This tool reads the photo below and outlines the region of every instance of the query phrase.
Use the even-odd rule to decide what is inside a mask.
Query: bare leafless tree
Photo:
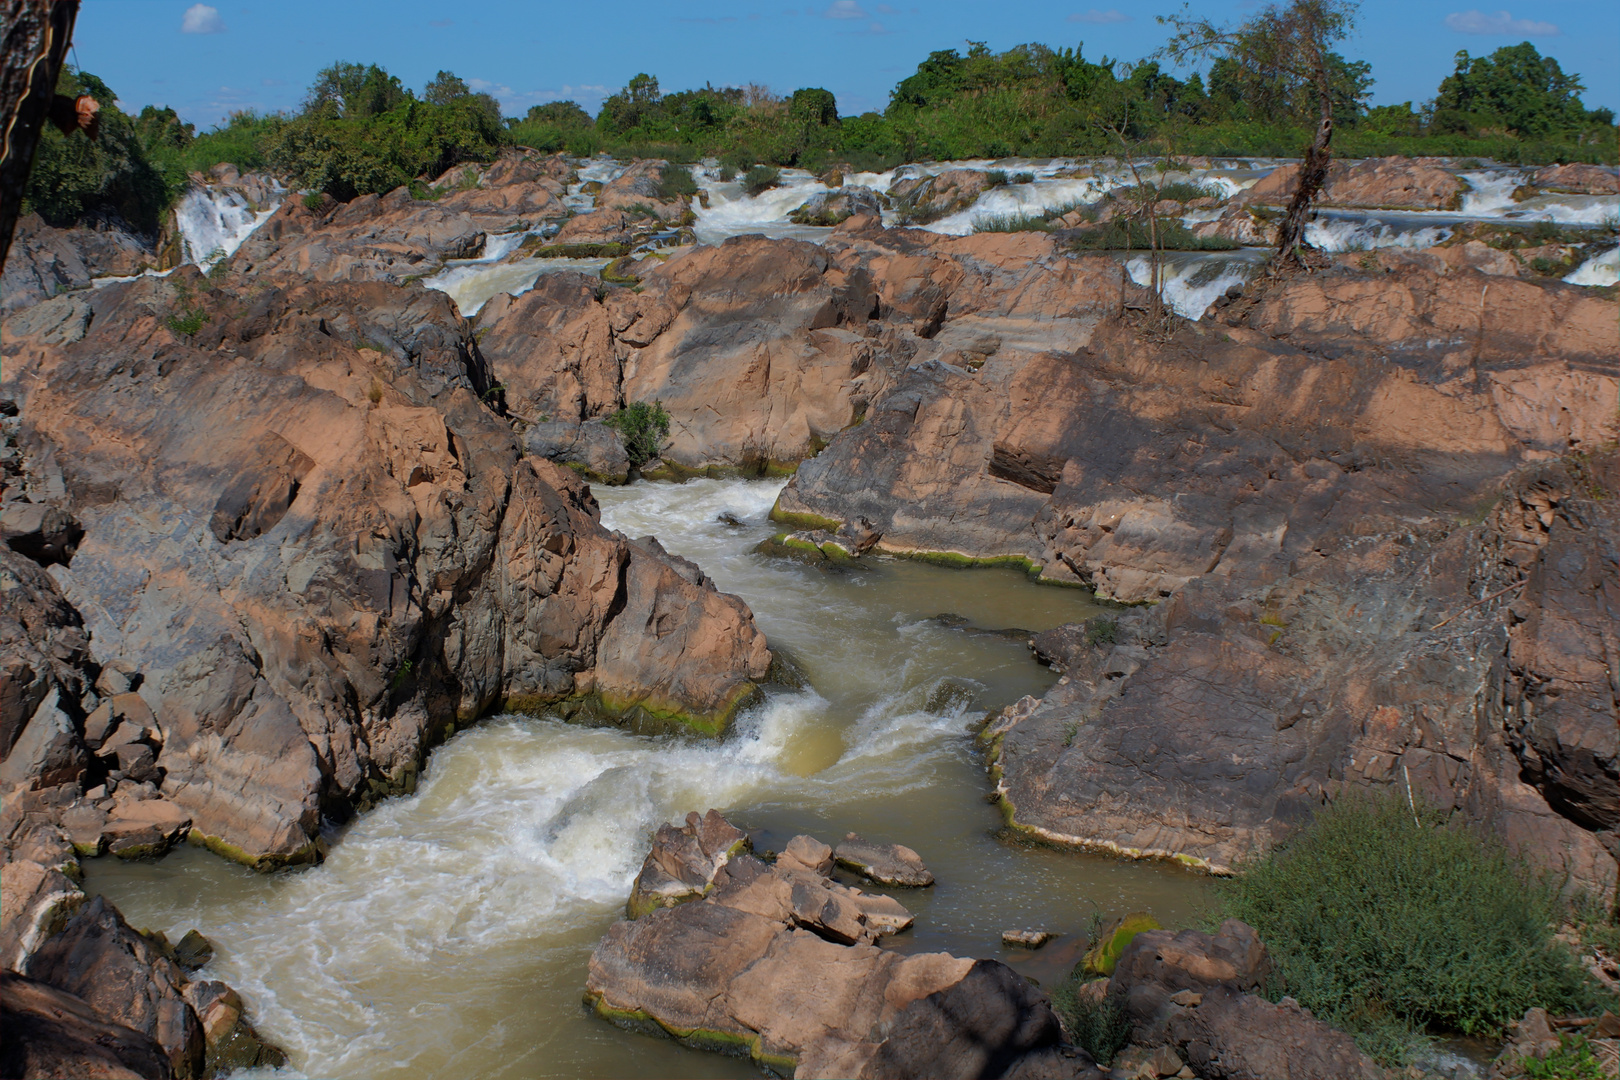
[[[1173,26],[1176,32],[1160,52],[1177,63],[1214,56],[1227,56],[1250,69],[1267,72],[1299,84],[1316,100],[1319,118],[1316,132],[1300,166],[1298,184],[1279,229],[1278,252],[1283,260],[1296,260],[1310,208],[1326,183],[1331,156],[1330,148],[1334,125],[1329,58],[1332,44],[1352,31],[1359,6],[1356,0],[1293,0],[1285,5],[1270,4],[1246,22],[1232,28],[1186,14],[1161,17],[1160,21]]]

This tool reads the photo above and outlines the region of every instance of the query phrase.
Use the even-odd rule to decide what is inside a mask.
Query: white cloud
[[[859,5],[858,0],[834,0],[831,6],[823,13],[825,18],[836,19],[867,19],[868,15]]]
[[[188,8],[183,14],[181,32],[191,34],[213,34],[224,33],[226,28],[217,8],[201,3],[197,3]]]
[[[1067,22],[1097,24],[1121,23],[1131,21],[1133,17],[1114,8],[1104,11],[1091,9],[1083,13],[1070,14],[1067,18]]]
[[[1505,10],[1492,13],[1471,10],[1447,15],[1444,21],[1447,27],[1456,32],[1475,35],[1523,36],[1558,36],[1561,32],[1558,26],[1551,23],[1527,19],[1515,19]]]

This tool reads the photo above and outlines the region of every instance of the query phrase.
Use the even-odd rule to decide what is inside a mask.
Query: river
[[[696,810],[718,807],[772,850],[800,831],[834,842],[849,830],[915,847],[939,878],[935,888],[894,892],[918,915],[917,927],[884,943],[891,948],[1001,957],[1048,985],[1066,970],[1092,917],[1146,908],[1168,924],[1196,918],[1208,881],[1180,868],[1028,846],[1004,834],[970,725],[987,711],[1050,687],[1055,676],[1035,662],[1021,637],[991,631],[1043,629],[1097,613],[1087,592],[1035,584],[1015,569],[952,570],[898,559],[829,571],[752,550],[775,530],[767,517],[782,481],[704,480],[597,490],[605,524],[633,536],[652,534],[750,603],[764,632],[802,667],[812,688],[774,693],[725,742],[643,737],[540,718],[497,717],[462,732],[435,751],[416,794],[391,800],[334,833],[331,856],[317,868],[262,876],[188,846],[158,862],[86,861],[86,890],[116,902],[133,924],[177,936],[197,927],[219,950],[202,976],[223,979],[241,991],[261,1032],[291,1054],[290,1076],[389,1078],[688,1076],[757,1076],[753,1065],[614,1028],[580,1004],[588,954],[621,910],[654,828]],[[1001,931],[1036,926],[1066,935],[1034,954],[1002,949]]]

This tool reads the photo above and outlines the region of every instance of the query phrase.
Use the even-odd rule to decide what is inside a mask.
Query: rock
[[[6,971],[0,973],[0,998],[6,1018],[6,1038],[0,1046],[0,1074],[20,1080],[53,1077],[72,1077],[84,1080],[168,1080],[175,1075],[169,1056],[149,1035],[121,1024],[109,1022],[80,998],[49,985]]]
[[[1104,927],[1090,946],[1083,960],[1084,971],[1095,976],[1112,976],[1122,954],[1140,934],[1161,930],[1160,923],[1149,914],[1138,912],[1117,918]]]
[[[946,169],[932,177],[899,180],[890,187],[889,193],[897,208],[911,221],[918,224],[928,223],[970,207],[991,185],[987,172],[971,169]]]
[[[78,753],[57,743],[63,722],[53,719],[65,708],[82,716],[83,702],[92,692],[97,673],[81,616],[64,597],[55,579],[35,563],[10,549],[0,548],[0,748],[6,756],[0,770],[6,784],[43,779],[44,762],[53,760],[52,771],[70,775],[80,767]],[[15,749],[41,708],[42,729],[30,736],[28,746],[20,753]]]
[[[834,862],[880,884],[893,886],[920,887],[933,885],[935,879],[915,851],[902,845],[873,843],[854,833],[849,833],[833,852]]]
[[[564,222],[557,234],[549,241],[554,245],[629,245],[634,239],[629,216],[619,210],[600,209],[573,217]]]
[[[107,848],[114,854],[126,859],[155,857],[163,854],[190,829],[192,819],[187,811],[164,799],[130,801],[119,798],[101,830]]]
[[[1438,165],[1436,159],[1389,157],[1356,162],[1336,161],[1330,166],[1328,179],[1320,199],[1322,205],[1354,207],[1443,210],[1459,208],[1467,183]],[[1298,165],[1279,166],[1243,193],[1245,203],[1285,203],[1292,195],[1297,183]]]
[[[808,837],[795,837],[771,867],[745,855],[730,861],[716,873],[714,890],[700,899],[613,925],[591,957],[585,998],[602,1017],[627,1025],[654,1025],[689,1045],[745,1053],[778,1074],[811,1077],[1081,1075],[1092,1064],[1082,1057],[1058,1062],[1059,1024],[1032,984],[997,962],[961,959],[938,953],[905,956],[872,946],[871,914],[894,902],[839,885],[825,876],[832,850]]]
[[[1240,993],[1262,989],[1271,970],[1270,959],[1255,930],[1240,921],[1227,919],[1213,936],[1196,930],[1173,931],[1157,929],[1136,934],[1119,954],[1107,992],[1122,1004],[1133,1025],[1133,1041],[1146,1046],[1162,1045],[1168,1038],[1168,1023],[1183,1009],[1196,1008],[1213,988],[1224,987]]]
[[[789,219],[796,224],[827,227],[837,225],[856,215],[881,216],[882,208],[878,193],[869,188],[857,186],[845,186],[833,185],[837,190],[818,194],[789,214]]]
[[[161,269],[165,262],[157,250],[157,236],[140,233],[116,217],[91,218],[78,227],[61,229],[48,226],[37,214],[29,213],[19,218],[0,279],[0,311],[7,313],[9,325],[11,313],[71,290],[85,289],[95,277],[135,275],[148,268]]]
[[[202,1076],[207,1044],[201,1024],[181,991],[187,981],[178,966],[165,958],[159,948],[127,925],[117,911],[98,896],[82,906],[59,933],[46,941],[28,961],[25,975],[80,998],[103,1019],[131,1028],[157,1042],[177,1079]]]
[[[1003,945],[1034,950],[1039,949],[1058,935],[1046,930],[1009,930],[1002,933],[1001,938]]]
[[[717,811],[712,809],[702,818],[695,812],[688,814],[685,825],[679,829],[666,824],[657,829],[653,844],[633,885],[626,912],[633,921],[654,910],[700,898],[713,889],[716,874],[734,857],[748,849],[747,835],[730,825]]]
[[[6,545],[43,566],[55,563],[69,564],[84,531],[71,516],[55,506],[18,501],[7,504],[0,512],[0,537]]]
[[[599,422],[573,423],[566,421],[549,421],[530,424],[524,433],[524,446],[529,453],[562,464],[577,467],[587,479],[612,485],[627,483],[631,464],[618,431]]]
[[[1227,986],[1218,986],[1206,993],[1197,1007],[1182,1011],[1170,1021],[1170,1039],[1192,1067],[1195,1075],[1213,1080],[1385,1080],[1387,1073],[1358,1049],[1352,1037],[1320,1021],[1294,1003],[1274,1004],[1255,994],[1239,992]]]
[[[184,969],[189,972],[195,972],[207,964],[214,954],[214,949],[211,942],[196,929],[187,932],[174,947],[174,960]],[[201,1009],[196,1010],[207,1028],[207,1020]]]
[[[659,195],[659,186],[664,169],[686,169],[681,165],[674,165],[659,159],[641,159],[631,163],[620,176],[605,185],[596,196],[596,204],[599,209],[627,211],[649,210],[660,220],[665,222],[678,221],[690,211],[684,199],[662,200]]]
[[[804,869],[820,875],[829,875],[834,864],[832,848],[807,835],[798,835],[790,840],[778,857],[777,862],[785,869],[790,867]]]
[[[1620,181],[1612,168],[1588,164],[1564,164],[1545,166],[1537,170],[1530,179],[1530,184],[1539,190],[1594,195],[1615,195],[1620,188]]]
[[[718,732],[757,694],[771,655],[744,603],[719,593],[694,565],[604,530],[587,486],[572,471],[526,454],[511,427],[480,400],[492,384],[469,328],[441,293],[371,283],[278,285],[267,275],[243,293],[178,270],[217,315],[193,338],[178,340],[151,317],[171,304],[177,277],[111,285],[87,295],[96,312],[85,338],[65,344],[7,334],[4,394],[21,402],[21,429],[58,461],[86,536],[70,566],[52,566],[54,579],[17,554],[0,549],[6,579],[21,583],[0,605],[41,604],[50,617],[0,622],[0,632],[36,651],[0,653],[12,667],[0,695],[44,713],[26,754],[12,751],[3,768],[41,780],[70,781],[84,772],[75,748],[92,677],[79,612],[87,612],[104,661],[141,677],[138,691],[164,735],[131,740],[155,752],[113,750],[119,788],[156,776],[163,800],[191,819],[190,838],[248,864],[269,867],[319,859],[322,814],[340,818],[412,783],[431,745],[490,710],[562,708],[647,727]],[[122,740],[123,721],[104,738]]]
[[[207,1044],[205,1073],[210,1076],[226,1075],[241,1069],[284,1067],[287,1063],[286,1054],[278,1048],[263,1041],[245,1017],[243,1004],[236,992],[222,982],[204,980],[187,984],[183,992],[203,1027]]]

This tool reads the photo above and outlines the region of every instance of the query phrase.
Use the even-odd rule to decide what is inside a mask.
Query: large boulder
[[[140,737],[96,750],[181,811],[194,841],[261,867],[317,859],[322,816],[343,817],[388,792],[410,788],[427,750],[448,732],[492,709],[540,709],[573,700],[600,716],[717,733],[754,694],[770,663],[764,639],[742,601],[719,593],[692,565],[604,530],[589,490],[573,471],[526,454],[511,426],[481,401],[492,384],[470,331],[441,293],[371,284],[220,290],[187,269],[180,280],[144,279],[95,291],[88,333],[67,343],[44,332],[8,338],[4,392],[19,403],[24,430],[50,450],[86,539],[55,579],[67,601],[87,616],[102,664],[140,678],[134,688],[157,723]],[[177,281],[213,314],[194,337],[175,332],[162,319],[175,306]],[[54,702],[32,663],[18,670],[18,700]],[[132,845],[165,844],[174,831],[154,817]],[[59,703],[69,726],[84,717]]]
[[[86,288],[94,278],[138,274],[146,269],[162,269],[166,261],[159,255],[156,236],[140,233],[115,218],[93,218],[73,228],[57,228],[47,225],[37,214],[30,213],[19,218],[0,282],[0,312],[10,313],[65,292]]]
[[[999,962],[964,959],[938,953],[904,956],[872,945],[875,938],[909,924],[910,918],[895,901],[831,881],[832,849],[808,837],[796,837],[770,867],[745,853],[718,860],[702,851],[701,832],[719,832],[723,820],[693,819],[684,830],[663,831],[648,864],[659,878],[710,878],[701,899],[653,908],[639,918],[614,924],[591,957],[585,995],[599,1015],[622,1024],[655,1028],[694,1046],[743,1052],[774,1072],[802,1077],[1091,1075],[1089,1059],[1059,1057],[1060,1028],[1041,993]],[[696,848],[690,858],[676,858],[684,837]]]
[[[617,178],[606,184],[596,196],[596,205],[600,210],[623,211],[635,214],[650,213],[663,222],[679,222],[691,213],[685,200],[679,197],[667,199],[662,196],[661,185],[665,171],[671,169],[687,170],[688,166],[675,164],[659,159],[638,159],[630,164]]]
[[[988,172],[972,169],[946,169],[932,176],[899,179],[891,186],[888,193],[899,210],[910,220],[917,223],[930,222],[970,207],[992,184]]]
[[[166,1052],[150,1035],[105,1018],[80,998],[50,985],[8,972],[0,972],[0,1004],[5,1012],[6,1037],[0,1045],[0,1074],[20,1080],[71,1077],[80,1080],[170,1080],[176,1075]]]
[[[588,479],[612,485],[625,483],[629,480],[630,462],[621,437],[616,430],[600,422],[541,421],[528,425],[524,433],[524,446],[530,454],[576,468]]]
[[[846,186],[815,195],[804,204],[790,212],[789,219],[798,224],[814,226],[835,226],[856,215],[880,216],[883,208],[878,193],[868,187]]]
[[[1463,194],[1469,190],[1467,182],[1442,167],[1436,159],[1411,159],[1398,156],[1360,161],[1335,161],[1330,167],[1327,181],[1318,201],[1323,205],[1372,208],[1444,210],[1459,208]],[[1286,203],[1297,188],[1299,165],[1285,165],[1278,167],[1247,190],[1242,197],[1246,203]]]

